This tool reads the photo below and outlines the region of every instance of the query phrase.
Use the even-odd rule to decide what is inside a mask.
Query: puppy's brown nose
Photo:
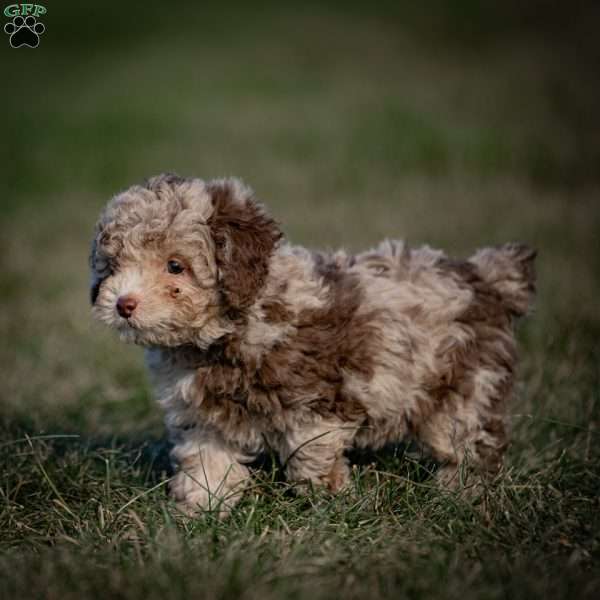
[[[118,312],[120,316],[124,318],[129,319],[138,305],[138,300],[134,297],[130,295],[126,295],[118,298],[116,306]]]

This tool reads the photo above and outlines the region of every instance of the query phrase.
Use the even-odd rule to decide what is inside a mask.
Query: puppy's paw
[[[315,490],[323,490],[331,494],[335,494],[341,492],[347,488],[350,482],[350,471],[346,458],[340,457],[333,464],[328,472],[324,475],[312,473],[306,473],[306,477],[303,479],[298,478],[299,471],[294,474],[297,476],[292,479],[294,483],[294,490],[297,495],[306,495]]]
[[[327,489],[333,493],[338,493],[347,487],[350,481],[350,470],[347,461],[343,456],[337,459],[329,473],[321,479],[322,483],[327,487]]]
[[[480,471],[470,468],[465,465],[458,466],[453,464],[443,466],[437,471],[435,477],[437,484],[441,490],[451,492],[465,500],[470,501],[478,500],[485,492],[492,480]]]
[[[170,487],[170,495],[177,504],[179,511],[189,516],[200,515],[203,511],[210,510],[211,506],[210,495],[208,489],[192,474],[180,470],[175,476],[171,482]]]
[[[216,509],[212,510],[205,510],[197,506],[186,503],[177,503],[176,506],[177,511],[182,515],[188,518],[199,518],[208,515],[212,515],[216,517],[220,520],[225,520],[231,515],[231,509],[227,508],[220,510]]]
[[[242,496],[244,486],[239,481],[237,486],[226,480],[210,487],[203,472],[198,470],[190,471],[181,470],[174,477],[170,485],[170,494],[177,504],[178,510],[184,514],[191,517],[206,513],[212,513],[221,518],[225,518],[229,515],[232,508]]]

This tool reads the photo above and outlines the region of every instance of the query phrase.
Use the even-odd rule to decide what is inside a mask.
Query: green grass
[[[600,154],[594,8],[566,9],[561,3],[528,4],[438,0],[426,9],[414,3],[383,2],[378,10],[363,3],[254,3],[223,7],[149,1],[143,4],[99,2],[74,11],[66,4],[49,6],[42,43],[36,50],[0,48],[3,75],[0,204],[0,597],[89,598],[381,598],[593,598],[600,589],[600,286]],[[388,235],[466,253],[483,244],[522,240],[539,248],[539,297],[534,315],[519,327],[522,358],[518,394],[511,411],[513,438],[504,473],[475,500],[435,489],[429,475],[430,464],[411,448],[358,456],[352,487],[337,498],[318,492],[297,498],[271,465],[256,471],[256,482],[228,521],[182,518],[167,499],[168,460],[161,415],[149,393],[139,349],[125,346],[90,320],[88,301],[87,247],[96,215],[113,192],[164,169],[207,177],[234,174],[244,177],[267,203],[293,241],[307,245],[361,249]]]

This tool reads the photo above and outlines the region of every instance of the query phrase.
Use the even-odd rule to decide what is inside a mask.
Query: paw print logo
[[[30,15],[25,18],[21,16],[15,16],[12,21],[8,23],[4,26],[4,30],[10,37],[10,45],[14,48],[18,48],[22,46],[27,46],[31,48],[36,48],[39,44],[39,36],[43,34],[45,30],[45,26],[32,15]]]

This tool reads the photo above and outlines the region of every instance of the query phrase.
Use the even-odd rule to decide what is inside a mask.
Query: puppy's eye
[[[167,265],[167,269],[169,273],[174,274],[181,274],[184,270],[184,266],[177,260],[172,259],[168,261]]]

